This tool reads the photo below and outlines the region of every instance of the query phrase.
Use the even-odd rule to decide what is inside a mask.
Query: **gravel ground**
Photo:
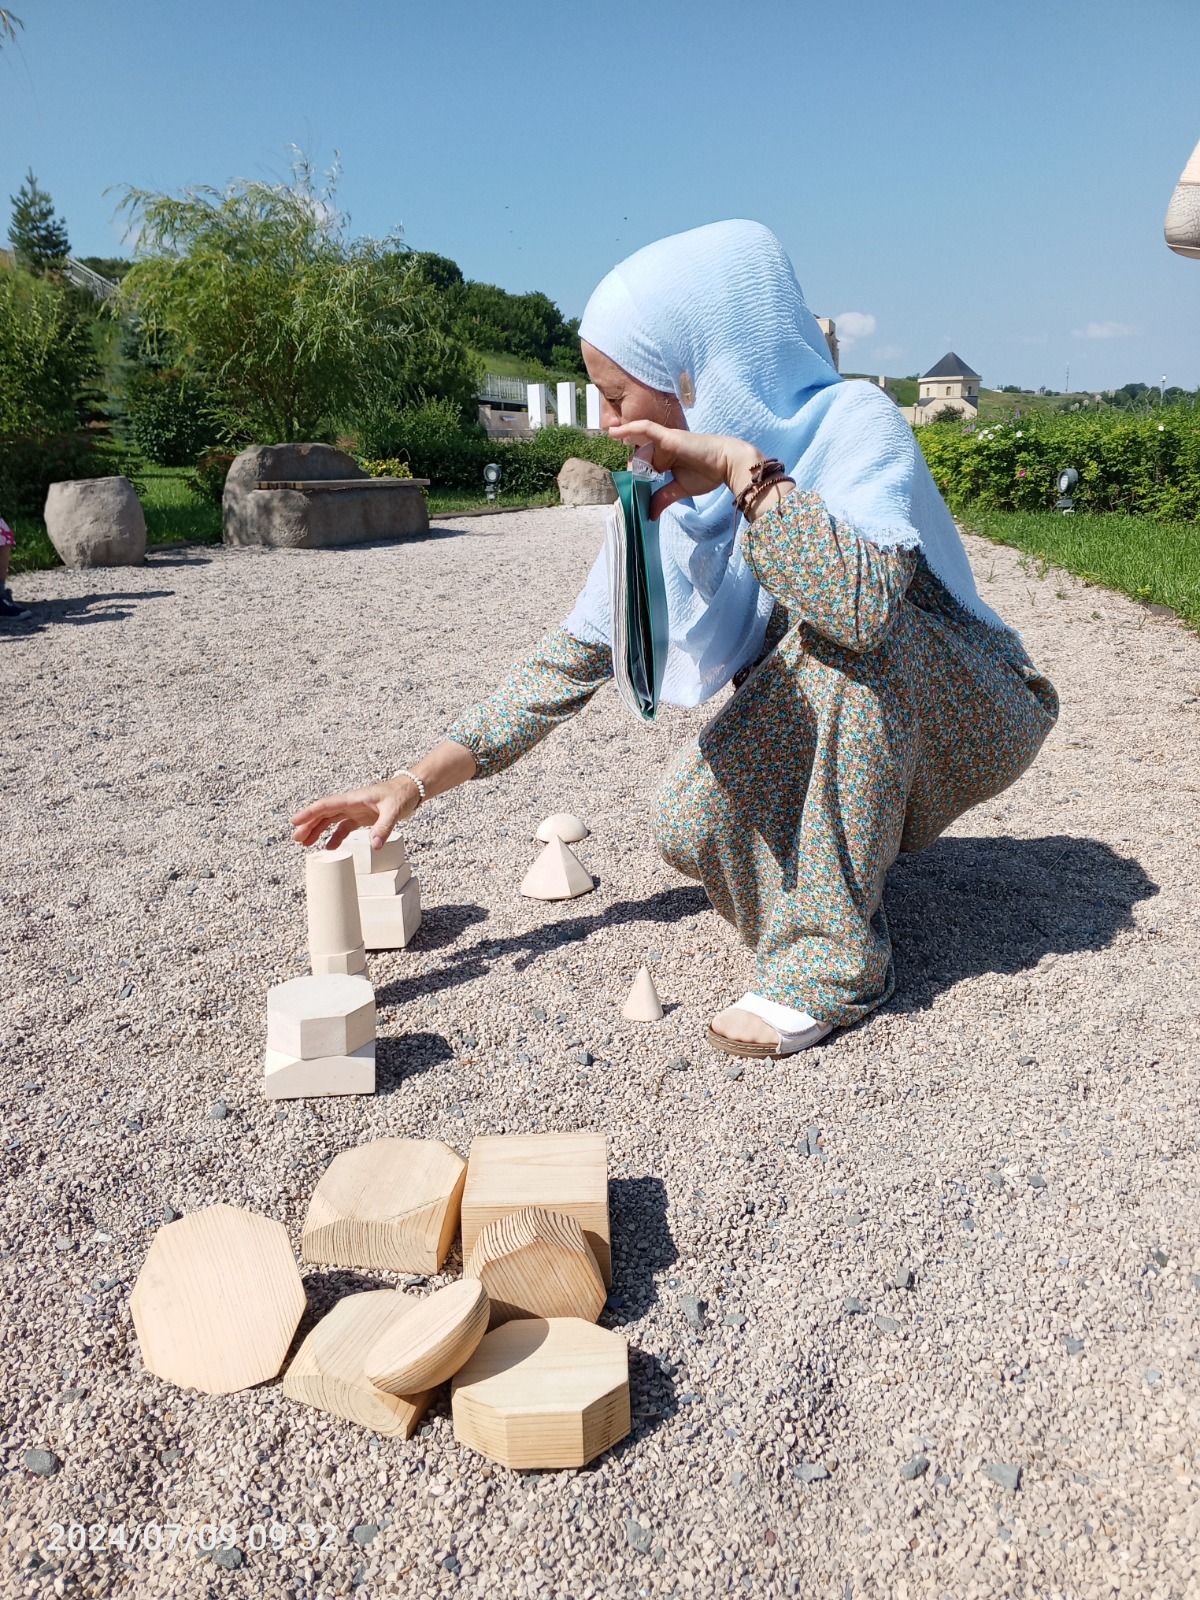
[[[1134,604],[972,542],[980,583],[1061,689],[1064,716],[1034,771],[888,880],[900,989],[885,1012],[785,1064],[731,1063],[704,1045],[706,1019],[746,987],[748,958],[701,897],[655,857],[647,825],[658,772],[701,717],[674,712],[652,731],[635,726],[610,692],[510,773],[427,806],[407,830],[427,917],[416,947],[370,960],[380,1004],[380,1092],[371,1100],[268,1104],[259,1090],[267,986],[304,970],[303,870],[285,818],[316,793],[386,773],[418,753],[566,608],[598,543],[602,514],[592,509],[453,521],[404,546],[335,553],[179,552],[153,555],[143,570],[37,574],[17,584],[41,621],[0,639],[8,737],[0,757],[9,837],[0,922],[5,957],[2,1299],[8,1365],[4,1430],[5,1593],[165,1596],[536,1596],[1125,1597],[1172,1600],[1200,1592],[1199,1024],[1200,640]],[[510,1474],[456,1447],[444,1397],[411,1444],[382,1440],[284,1399],[277,1383],[223,1399],[177,1391],[143,1372],[126,1302],[153,1231],[163,1218],[223,1199],[281,1218],[296,1243],[311,1187],[336,1151],[384,1133],[439,1137],[465,1151],[474,1132],[588,1127],[610,1133],[615,1283],[603,1320],[631,1340],[635,1432],[582,1473]],[[579,853],[601,882],[593,896],[555,907],[517,897],[541,817],[576,810],[595,830]],[[234,1523],[240,1571],[196,1552],[120,1552],[115,1525]],[[641,960],[651,961],[669,1014],[658,1026],[624,1024],[618,1008]],[[308,1269],[308,1325],[341,1294],[380,1279]],[[54,1523],[91,1525],[92,1553],[67,1553]],[[288,1548],[256,1552],[253,1528],[275,1520]],[[303,1522],[329,1525],[327,1549],[299,1549]]]

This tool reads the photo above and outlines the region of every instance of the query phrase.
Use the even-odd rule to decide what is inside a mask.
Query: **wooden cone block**
[[[305,860],[309,952],[314,973],[361,971],[365,965],[361,923],[359,917],[353,858],[344,850],[332,851],[317,849],[308,853]]]
[[[466,1167],[463,1157],[440,1141],[384,1138],[341,1152],[324,1172],[312,1196],[302,1232],[302,1259],[308,1262],[419,1273],[438,1272],[449,1250],[458,1224]]]
[[[367,1353],[388,1330],[410,1313],[408,1298],[393,1289],[355,1293],[340,1300],[308,1334],[283,1378],[282,1389],[289,1397],[388,1436],[410,1437],[423,1418],[431,1397],[429,1391],[399,1396],[382,1391],[369,1381],[363,1364]]]
[[[390,1394],[404,1394],[430,1389],[447,1380],[466,1363],[487,1330],[489,1317],[488,1297],[481,1282],[466,1277],[450,1284],[419,1301],[407,1300],[411,1307],[398,1322],[391,1323],[366,1357],[365,1370],[370,1381]]]
[[[492,1460],[514,1469],[580,1468],[627,1435],[631,1425],[627,1344],[620,1335],[576,1318],[548,1320],[524,1319],[509,1322],[486,1335],[473,1355],[452,1381],[452,1410],[455,1438]]]
[[[267,1048],[265,1052],[263,1086],[266,1099],[282,1099],[374,1093],[376,1082],[376,1042],[372,1041],[351,1054],[305,1059]]]
[[[231,1393],[274,1378],[282,1365],[307,1301],[286,1230],[278,1221],[220,1203],[184,1217],[157,1230],[129,1301],[143,1361],[149,1371],[175,1384],[213,1394]]]
[[[410,943],[421,924],[420,883],[416,877],[410,877],[396,896],[389,898],[361,897],[358,903],[365,946],[373,951],[403,948]]]
[[[375,1041],[376,1009],[374,991],[369,980],[361,975],[302,976],[268,990],[267,1046],[272,1051],[304,1060],[350,1054]]]
[[[468,1259],[483,1229],[503,1216],[532,1207],[563,1213],[578,1221],[606,1285],[611,1283],[611,1248],[608,1204],[607,1141],[604,1133],[572,1132],[503,1136],[477,1136],[472,1143],[462,1205],[462,1243],[464,1260]]]
[[[591,891],[595,886],[591,875],[570,849],[559,837],[555,836],[546,845],[527,873],[520,887],[520,895],[546,901],[554,901],[577,897]]]
[[[372,850],[370,828],[360,828],[348,835],[341,848],[351,854],[357,876],[363,876],[401,872],[401,882],[406,881],[410,871],[405,846],[400,838],[389,839],[377,850]]]
[[[535,836],[538,841],[547,843],[553,838],[558,838],[568,844],[579,842],[590,836],[590,830],[579,818],[567,813],[559,813],[547,817],[539,826]]]
[[[663,1009],[649,968],[643,964],[639,970],[631,990],[622,1009],[622,1016],[627,1020],[641,1022],[660,1021],[663,1017]]]
[[[607,1300],[605,1284],[578,1222],[572,1216],[532,1207],[498,1219],[481,1232],[464,1267],[465,1277],[480,1279],[491,1306],[490,1325],[494,1327],[515,1318],[542,1318],[577,1317],[595,1323]]]

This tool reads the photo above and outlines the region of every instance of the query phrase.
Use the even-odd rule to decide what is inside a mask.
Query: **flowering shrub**
[[[358,464],[370,477],[412,478],[413,474],[410,466],[407,462],[396,458],[376,459],[356,457]]]
[[[928,425],[915,434],[938,486],[953,508],[972,503],[982,508],[1008,511],[1052,509],[1058,494],[1056,477],[1064,467],[1075,467],[1081,479],[1072,496],[1080,512],[1122,512],[1176,521],[1200,519],[1200,408],[1181,404],[1141,416],[1109,411],[1074,414],[1034,414],[1009,422]]]

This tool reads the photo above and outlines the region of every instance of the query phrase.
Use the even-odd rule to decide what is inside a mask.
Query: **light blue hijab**
[[[841,380],[783,248],[767,227],[748,221],[726,221],[668,237],[637,252],[604,277],[586,305],[579,335],[642,383],[680,399],[690,431],[738,436],[784,462],[799,486],[819,492],[829,513],[878,545],[922,549],[932,568],[967,608],[997,628],[1005,624],[980,600],[959,534],[900,410],[874,384]],[[670,506],[658,523],[671,634],[661,699],[691,707],[708,700],[759,654],[774,601],[757,582],[741,551],[739,516],[728,487]],[[607,561],[602,551],[564,627],[576,637],[595,643],[612,643]]]

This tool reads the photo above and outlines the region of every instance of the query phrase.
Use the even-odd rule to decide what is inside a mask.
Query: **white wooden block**
[[[545,843],[556,837],[568,844],[579,842],[590,836],[590,830],[582,820],[570,813],[557,813],[548,817],[539,825],[535,836],[538,841]]]
[[[354,830],[344,841],[342,849],[350,851],[358,877],[403,870],[409,866],[404,842],[398,837],[394,837],[385,842],[377,851],[371,848],[371,833],[369,827]]]
[[[370,1043],[349,1054],[303,1059],[268,1048],[265,1052],[264,1075],[264,1094],[269,1099],[297,1098],[351,1094],[373,1094],[375,1089],[376,1045],[373,1038]]]
[[[407,864],[403,867],[395,870],[359,874],[356,879],[357,890],[360,902],[360,921],[361,919],[361,902],[365,899],[386,899],[396,897],[412,878],[411,868]]]
[[[302,976],[268,990],[267,1046],[275,1052],[305,1060],[352,1054],[376,1039],[376,1013],[374,992],[368,978],[358,975]]]
[[[365,945],[371,950],[384,950],[402,948],[410,942],[421,924],[420,885],[417,877],[411,877],[396,896],[390,899],[360,898],[359,907]]]
[[[305,859],[309,951],[314,974],[361,971],[365,965],[353,859],[345,848],[334,851],[318,849],[309,852]]]
[[[522,896],[548,901],[573,898],[592,891],[595,886],[591,875],[561,838],[556,835],[545,846],[524,877],[519,891]]]
[[[633,985],[622,1009],[622,1016],[627,1020],[641,1022],[661,1021],[664,1013],[652,976],[647,966],[643,965],[638,972]]]

